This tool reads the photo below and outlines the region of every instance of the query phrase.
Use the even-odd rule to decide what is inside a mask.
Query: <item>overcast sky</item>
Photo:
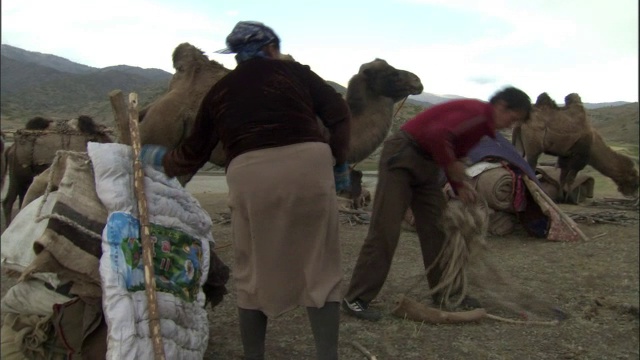
[[[148,68],[159,68],[173,73],[171,54],[179,43],[188,42],[203,50],[208,56],[230,68],[235,67],[234,55],[214,54],[215,50],[225,47],[225,38],[237,22],[243,20],[261,21],[273,28],[282,40],[281,51],[308,65],[323,78],[345,85],[363,63],[382,57],[395,67],[413,72],[421,78],[427,93],[450,94],[487,100],[500,87],[511,85],[521,88],[534,100],[542,92],[546,92],[560,104],[568,93],[577,92],[585,102],[638,101],[638,0],[369,0],[365,1],[331,0],[314,1],[286,0],[109,0],[1,0],[1,42],[27,50],[57,55],[85,65],[103,67],[123,64]]]

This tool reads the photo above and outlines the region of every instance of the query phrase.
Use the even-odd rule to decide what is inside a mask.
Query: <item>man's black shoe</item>
[[[344,298],[342,302],[342,307],[345,312],[350,315],[362,319],[372,321],[376,321],[381,318],[381,314],[379,311],[369,308],[367,303],[358,299],[350,302]]]

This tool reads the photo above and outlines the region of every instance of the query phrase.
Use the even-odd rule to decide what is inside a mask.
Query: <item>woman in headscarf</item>
[[[349,143],[350,113],[343,97],[308,67],[293,61],[280,60],[280,40],[272,29],[259,22],[243,21],[237,24],[226,40],[228,48],[218,52],[236,53],[237,67],[214,85],[204,99],[197,115],[193,132],[179,147],[170,151],[156,145],[144,145],[141,157],[146,164],[162,165],[168,177],[193,173],[205,164],[219,141],[224,144],[234,246],[235,263],[233,268],[242,341],[246,359],[263,359],[267,321],[299,306],[306,306],[315,342],[318,359],[337,359],[340,289],[342,276],[338,228],[336,187],[349,186],[346,158]],[[323,137],[316,118],[327,127],[331,135],[328,143]]]

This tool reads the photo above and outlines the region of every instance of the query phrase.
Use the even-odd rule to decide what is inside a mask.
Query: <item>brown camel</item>
[[[557,165],[561,169],[560,182],[560,194],[557,201],[565,202],[570,188],[578,172],[588,165],[614,181],[618,187],[618,191],[629,197],[637,196],[640,180],[634,161],[630,158],[615,151],[608,146],[597,131],[591,126],[579,95],[575,93],[570,94],[565,97],[565,107],[560,107],[545,93],[541,93],[538,97],[531,113],[531,117],[529,121],[514,128],[513,132],[512,141],[520,153],[524,155],[531,168],[536,168],[538,157],[543,153],[558,157]]]
[[[173,52],[173,60],[176,73],[172,79],[168,92],[140,111],[140,121],[141,143],[146,144],[158,144],[174,149],[191,130],[199,104],[210,87],[230,71],[217,62],[208,59],[201,50],[187,43],[182,43]],[[352,163],[365,159],[382,143],[390,128],[395,103],[411,94],[420,94],[424,88],[416,75],[404,70],[397,70],[380,58],[369,63],[363,64],[358,72],[349,82],[346,98],[352,112],[351,151],[348,156],[348,161]],[[219,166],[224,166],[225,156],[222,145],[218,144],[212,153],[210,162]],[[184,184],[191,179],[192,175],[179,180]],[[291,55],[283,55],[283,59],[293,61]]]
[[[200,103],[213,84],[231,71],[218,62],[208,59],[201,50],[188,43],[182,43],[176,47],[172,55],[173,65],[176,71],[170,82],[168,91],[153,102],[141,110],[139,114],[141,144],[157,144],[172,149],[178,146],[190,132],[193,126]],[[193,174],[179,178],[180,182],[184,185],[192,178]]]
[[[346,99],[352,114],[350,150],[346,160],[350,163],[357,163],[367,158],[384,140],[387,136],[392,123],[394,104],[410,95],[420,94],[423,90],[423,86],[418,76],[408,71],[395,69],[384,60],[376,58],[374,61],[361,65],[358,73],[351,78],[348,84],[346,95]]]
[[[13,204],[17,198],[21,208],[26,193],[35,176],[46,170],[51,164],[57,150],[86,151],[86,143],[90,141],[103,143],[112,141],[103,125],[97,125],[91,117],[82,114],[77,119],[58,121],[37,117],[28,121],[24,129],[16,132],[13,144],[7,148],[4,154],[8,176],[8,186],[7,193],[2,204],[7,226],[11,221]]]

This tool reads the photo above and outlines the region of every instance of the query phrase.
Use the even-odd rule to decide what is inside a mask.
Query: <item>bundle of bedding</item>
[[[12,358],[66,358],[70,356],[96,359],[153,358],[153,349],[149,327],[149,315],[141,257],[142,253],[137,205],[133,187],[132,149],[125,145],[89,143],[87,154],[60,150],[39,185],[30,190],[33,200],[26,204],[2,235],[2,267],[20,275],[19,281],[2,299],[2,311],[5,317],[2,328],[3,355],[11,353]],[[176,179],[171,179],[148,166],[145,170],[145,186],[152,236],[155,242],[154,270],[162,339],[166,358],[202,359],[208,343],[209,325],[204,307],[207,300],[213,307],[219,303],[227,292],[225,285],[229,277],[229,269],[213,250],[210,216]],[[32,295],[25,301],[27,293]]]
[[[202,289],[208,275],[210,247],[214,245],[211,230],[212,223],[209,216],[175,178],[171,179],[150,167],[146,167],[144,184],[154,245],[154,268],[161,333],[166,358],[179,359],[202,359],[208,343],[209,331],[207,314],[204,308],[205,296]],[[102,282],[104,315],[108,325],[107,359],[153,359],[153,348],[149,325],[149,313],[145,287],[141,240],[139,236],[140,224],[133,184],[132,148],[124,145],[88,143],[88,153],[94,166],[96,190],[109,214],[102,236],[102,256],[100,260],[100,275]]]

